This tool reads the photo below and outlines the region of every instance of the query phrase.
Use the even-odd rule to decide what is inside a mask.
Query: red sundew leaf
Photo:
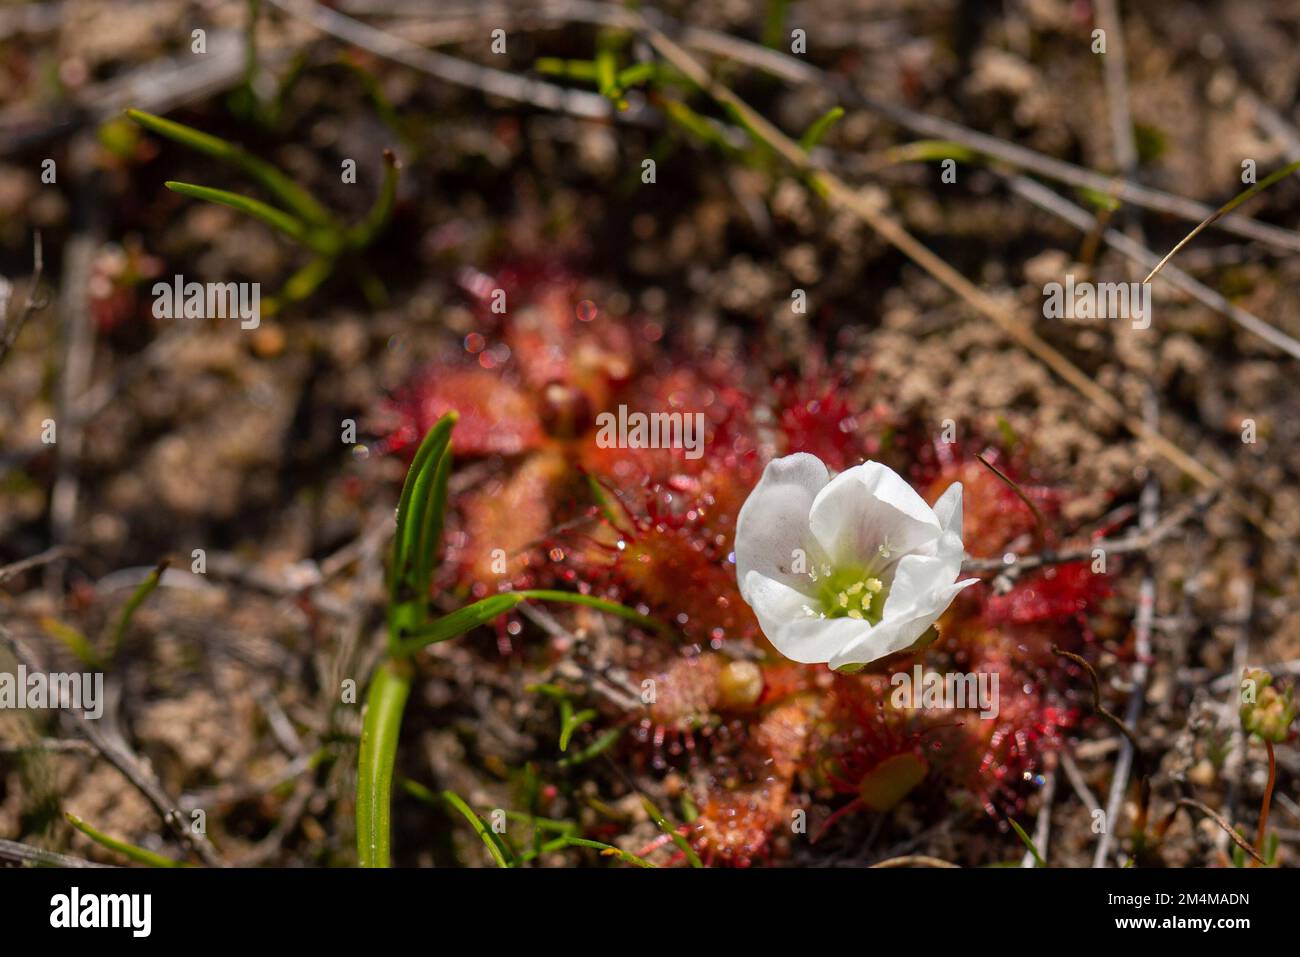
[[[484,586],[490,592],[503,583],[519,584],[527,570],[542,563],[541,549],[555,522],[554,506],[570,473],[562,454],[552,451],[542,451],[528,456],[504,478],[492,481],[465,494],[461,501],[463,536],[457,536],[458,545],[450,550],[449,558],[460,567],[462,583]]]
[[[609,412],[617,423],[622,406],[630,413],[677,415],[683,429],[689,424],[691,432],[676,437],[691,440],[691,447],[640,449],[609,447],[599,429],[591,432],[582,453],[584,465],[596,475],[606,475],[619,486],[656,481],[665,482],[679,475],[725,474],[730,481],[743,485],[749,477],[741,470],[747,458],[754,458],[759,443],[752,419],[754,399],[721,376],[728,371],[737,378],[735,370],[719,369],[720,361],[705,359],[702,369],[689,362],[678,363],[662,375],[637,376],[596,412]],[[695,429],[702,423],[702,437]]]
[[[528,383],[538,390],[556,382],[578,388],[594,409],[604,409],[616,391],[632,377],[637,365],[631,334],[621,323],[599,315],[590,323],[580,323],[572,317],[577,304],[565,294],[552,291],[524,310],[507,328],[506,340]]]
[[[675,658],[662,670],[647,677],[654,682],[655,697],[649,708],[649,721],[673,730],[687,730],[707,724],[713,712],[717,710],[721,697],[720,678],[724,661],[717,654],[705,654],[690,658]]]
[[[975,557],[991,557],[1001,554],[1011,543],[1035,530],[1037,524],[1032,511],[1007,484],[973,457],[944,466],[921,491],[924,498],[932,504],[955,481],[963,484],[963,539],[968,553]],[[1019,476],[999,465],[1033,501],[1046,516],[1056,514],[1060,494],[1040,487],[1023,485]]]
[[[828,386],[801,380],[779,385],[780,403],[777,414],[786,454],[806,452],[816,455],[833,471],[842,471],[878,454],[880,447],[879,435],[874,434],[879,417],[876,410],[860,410],[851,403],[840,386],[833,384]]]
[[[478,367],[441,365],[428,368],[390,404],[399,416],[400,423],[387,442],[391,451],[402,450],[421,436],[446,413],[455,410],[460,416],[455,435],[455,451],[458,456],[515,455],[538,448],[545,438],[536,406],[525,392],[496,373]]]
[[[815,703],[810,696],[801,696],[769,709],[753,728],[734,764],[723,768],[711,776],[712,785],[700,805],[700,815],[694,823],[691,841],[707,863],[744,867],[770,856],[773,833],[789,825],[788,806],[794,777],[804,762],[814,723]]]
[[[1112,592],[1107,576],[1094,573],[1086,561],[1049,567],[1025,576],[1006,594],[989,596],[986,603],[984,617],[989,624],[1027,624],[1068,620],[1091,610],[1096,610],[1098,603]]]
[[[642,531],[626,542],[617,562],[616,575],[625,587],[660,616],[675,623],[687,638],[703,642],[742,639],[759,640],[760,634],[753,613],[740,595],[733,566],[717,556],[708,542],[691,531],[660,526]]]

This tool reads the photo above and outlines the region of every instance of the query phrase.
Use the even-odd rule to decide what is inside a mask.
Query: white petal
[[[948,487],[936,502],[933,509],[942,529],[946,532],[953,532],[960,540],[962,536],[963,516],[963,487],[960,482],[955,482]]]
[[[836,565],[847,566],[890,561],[937,538],[942,528],[933,510],[898,474],[880,463],[867,462],[839,474],[822,489],[812,504],[809,522],[813,534]]]
[[[879,623],[867,634],[838,651],[828,662],[829,668],[838,669],[850,665],[866,664],[908,647],[921,636],[930,625],[918,621],[914,628],[911,622],[897,620]]]
[[[867,621],[848,618],[829,619],[808,615],[809,599],[793,588],[763,576],[757,572],[750,572],[743,587],[764,633],[775,648],[786,657],[799,663],[825,663],[843,648],[854,643],[870,629]]]
[[[830,662],[844,648],[853,646],[871,629],[870,624],[863,620],[848,618],[824,618],[802,617],[777,623],[771,631],[764,627],[764,633],[781,654],[796,662],[810,664]]]
[[[809,617],[808,610],[814,605],[814,600],[800,591],[782,582],[768,577],[757,571],[751,571],[740,588],[755,614],[765,634],[772,635],[785,622]]]
[[[960,538],[946,531],[928,553],[912,553],[901,558],[895,567],[893,579],[882,610],[884,619],[907,619],[929,606],[931,594],[952,585],[959,572],[963,554]]]
[[[737,581],[747,602],[755,604],[746,591],[746,583],[753,571],[796,589],[807,589],[810,583],[808,575],[792,570],[796,550],[803,550],[810,569],[825,560],[809,529],[809,515],[813,501],[829,480],[829,471],[817,457],[807,453],[797,453],[769,462],[760,480],[743,505],[738,515],[734,547],[737,570]]]

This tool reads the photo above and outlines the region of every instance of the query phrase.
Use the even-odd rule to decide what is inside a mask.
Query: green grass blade
[[[616,85],[623,90],[627,90],[645,84],[662,77],[661,65],[653,62],[635,63],[619,71],[616,77]]]
[[[844,116],[845,112],[842,107],[836,106],[829,110],[812,123],[800,139],[799,144],[805,152],[810,152],[818,145],[830,128]]]
[[[595,61],[597,73],[597,83],[600,94],[617,102],[622,99],[622,92],[617,82],[618,67],[614,51],[607,46],[597,51]]]
[[[98,830],[72,813],[65,813],[65,817],[70,824],[94,841],[104,847],[121,854],[134,862],[157,868],[178,868],[186,865],[145,849],[111,837]]]
[[[225,140],[180,123],[141,110],[127,109],[126,115],[149,131],[235,166],[259,183],[286,206],[304,220],[317,226],[330,226],[333,221],[328,211],[307,192],[284,173],[271,164],[252,155],[241,148]]]
[[[1231,212],[1247,200],[1285,178],[1300,170],[1300,161],[1296,161],[1276,171],[1233,198],[1200,223],[1177,244],[1151,271],[1142,282],[1148,282],[1188,243],[1203,231],[1223,216]]]
[[[563,720],[559,740],[559,747],[562,753],[566,751],[571,740],[573,733],[585,723],[598,716],[598,712],[594,709],[587,709],[574,713],[567,700],[563,704],[568,705]]]
[[[41,628],[46,634],[62,643],[81,663],[95,670],[99,670],[100,657],[87,637],[78,629],[46,615],[40,619]]]
[[[423,802],[438,807],[442,807],[442,801],[438,794],[426,786],[410,778],[401,778],[400,785],[405,792]]]
[[[224,190],[175,181],[166,181],[165,187],[182,195],[227,206],[254,217],[279,230],[302,245],[315,249],[320,241],[301,220],[275,207],[250,197]]]
[[[164,560],[154,569],[134,591],[122,609],[111,638],[105,658],[105,662],[112,662],[121,649],[135,612],[158,586],[169,564],[169,560]]]
[[[512,866],[510,860],[511,854],[498,835],[455,793],[449,790],[441,793],[444,800],[462,815],[471,825],[491,854],[499,867],[508,868]]]
[[[528,589],[516,593],[528,600],[537,600],[580,605],[596,609],[631,621],[641,626],[665,635],[670,633],[670,629],[662,623],[630,607],[614,601],[593,596],[571,592],[543,589]]]
[[[262,316],[267,317],[273,316],[284,307],[304,300],[312,294],[333,274],[337,261],[334,256],[322,255],[313,258],[289,278],[275,295],[264,300],[262,306]]]
[[[458,417],[453,410],[439,419],[423,438],[405,478],[396,513],[395,564],[392,571],[399,579],[407,570],[418,542],[418,533],[427,501],[420,495],[421,490],[427,494],[434,468],[449,447],[451,434]]]
[[[785,30],[788,12],[789,0],[767,0],[762,36],[762,44],[771,49],[781,49],[787,41]]]
[[[551,57],[538,58],[534,63],[534,69],[545,75],[560,76],[581,81],[596,82],[598,78],[598,70],[597,65],[594,61],[576,60],[568,60]]]
[[[686,839],[668,822],[660,811],[648,797],[643,796],[642,800],[644,808],[661,831],[666,834],[686,857],[692,868],[703,868],[702,861]]]
[[[413,558],[414,584],[421,596],[427,595],[439,553],[445,516],[448,484],[453,458],[449,442],[433,467],[425,493],[424,505],[420,518],[416,548]]]
[[[356,249],[363,249],[371,245],[390,220],[396,196],[399,172],[400,168],[395,156],[391,150],[385,150],[383,155],[384,165],[384,173],[379,194],[374,205],[363,222],[348,232],[348,244]]]
[[[978,154],[962,144],[951,141],[937,140],[920,140],[890,148],[884,152],[888,164],[899,164],[921,162],[933,162],[950,159],[966,163],[974,162],[979,158]]]
[[[597,841],[571,836],[566,836],[557,840],[562,841],[565,846],[590,848],[600,850],[603,856],[615,857],[624,862],[643,868],[656,868],[656,865],[636,855],[617,847]]]
[[[660,632],[666,630],[662,624],[641,614],[634,609],[613,601],[576,593],[548,590],[522,590],[493,595],[439,618],[428,626],[415,631],[406,638],[398,642],[396,650],[398,654],[409,655],[430,644],[452,639],[490,621],[527,600],[538,600],[581,605],[594,608],[635,622]]]
[[[654,101],[668,119],[705,144],[714,146],[729,157],[739,156],[739,151],[731,144],[720,130],[682,101],[666,96],[660,96]]]
[[[573,767],[590,761],[614,745],[622,736],[623,728],[617,727],[608,729],[596,738],[590,745],[561,760],[557,763],[562,767]]]
[[[1007,820],[1013,830],[1032,855],[1038,867],[1042,867],[1046,866],[1044,860],[1032,840],[1019,824],[1012,818],[1008,817]]]
[[[386,661],[377,671],[371,683],[359,749],[356,812],[358,861],[361,867],[388,867],[390,862],[391,790],[396,751],[403,713],[411,685],[411,674],[408,664],[398,661]]]
[[[407,472],[396,513],[396,529],[389,575],[390,595],[389,622],[390,651],[396,653],[401,636],[426,623],[429,580],[441,530],[446,498],[446,486],[450,468],[450,438],[458,416],[453,412],[442,417],[426,434]]]
[[[520,604],[524,599],[519,592],[509,592],[490,596],[442,617],[425,627],[415,631],[396,645],[395,653],[402,655],[409,655],[428,645],[452,639],[490,621]]]

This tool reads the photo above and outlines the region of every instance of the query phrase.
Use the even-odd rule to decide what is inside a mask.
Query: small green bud
[[[1241,704],[1239,713],[1244,730],[1262,739],[1276,743],[1285,741],[1296,716],[1296,708],[1291,687],[1281,693],[1273,684],[1273,676],[1263,669],[1245,669],[1241,684]]]

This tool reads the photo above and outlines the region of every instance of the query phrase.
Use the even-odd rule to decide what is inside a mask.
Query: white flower
[[[784,656],[802,663],[828,663],[831,668],[856,667],[915,645],[961,590],[977,580],[956,581],[964,554],[962,539],[962,488],[959,482],[949,486],[932,509],[898,474],[880,463],[870,461],[834,476],[815,455],[799,453],[771,461],[738,514],[734,556],[740,592],[754,611],[765,635]]]

